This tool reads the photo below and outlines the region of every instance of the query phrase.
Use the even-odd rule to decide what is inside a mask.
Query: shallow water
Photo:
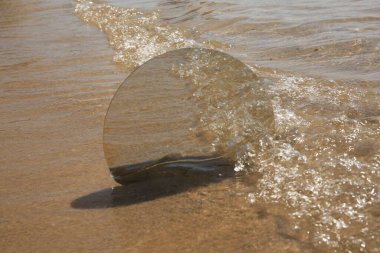
[[[380,252],[379,236],[380,130],[380,5],[372,1],[294,1],[290,3],[270,1],[131,1],[75,2],[61,1],[0,1],[0,79],[0,133],[1,139],[0,216],[1,245],[5,252],[22,251],[55,251],[208,252]],[[241,96],[234,96],[234,87],[219,93],[202,88],[212,86],[207,75],[200,71],[211,63],[198,58],[196,64],[174,69],[182,76],[190,74],[200,88],[193,93],[198,101],[215,101],[203,108],[201,130],[213,133],[212,143],[220,149],[233,151],[236,176],[211,184],[184,182],[175,182],[163,188],[160,180],[120,187],[111,180],[103,154],[102,139],[103,120],[113,94],[131,70],[153,57],[169,50],[192,46],[217,49],[233,55],[251,67],[265,89],[274,111],[275,131],[260,142],[253,137],[249,110],[254,102],[249,92]]]

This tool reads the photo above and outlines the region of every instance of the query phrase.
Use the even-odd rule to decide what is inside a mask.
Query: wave
[[[379,205],[380,145],[378,93],[376,84],[374,89],[362,88],[369,83],[351,83],[302,76],[273,69],[256,66],[249,67],[258,75],[257,81],[265,90],[265,96],[257,89],[247,88],[242,84],[240,93],[235,90],[240,88],[225,86],[223,90],[217,90],[212,82],[214,73],[206,70],[223,63],[222,59],[210,62],[207,56],[202,57],[198,55],[190,65],[174,67],[173,71],[182,78],[190,78],[198,87],[194,92],[194,96],[202,106],[201,129],[212,133],[212,143],[222,150],[229,150],[236,162],[235,170],[256,178],[254,189],[246,194],[248,202],[286,206],[293,221],[292,233],[307,233],[307,239],[317,246],[321,244],[344,251],[366,249],[366,245],[374,243],[373,239],[376,235],[376,214],[373,210]],[[197,42],[194,34],[185,29],[175,28],[162,20],[157,12],[146,12],[141,10],[116,7],[104,4],[95,4],[89,1],[79,0],[75,9],[76,14],[84,21],[96,26],[107,34],[110,45],[115,51],[114,61],[129,69],[142,64],[153,57],[174,49],[190,47],[209,47],[210,42]],[[260,110],[260,96],[268,98],[272,106],[263,102],[265,108],[273,108],[274,130],[270,131],[269,123],[264,121],[268,114],[267,110]],[[192,16],[201,9],[194,7],[189,11],[167,20],[182,20]],[[349,42],[341,42],[340,46],[346,47],[347,51],[361,53],[360,45],[353,45]],[[322,49],[330,53],[336,52],[336,45],[321,45]],[[304,50],[302,54],[319,54],[311,47]],[[262,134],[259,129],[266,129],[270,134]],[[264,116],[258,121],[251,118]],[[284,56],[289,52],[282,50]],[[206,15],[213,13],[205,10]],[[265,122],[261,126],[258,122]]]
[[[115,50],[114,61],[120,63],[127,68],[132,68],[142,64],[153,57],[161,54],[169,50],[200,45],[188,36],[184,32],[161,23],[156,12],[145,12],[135,9],[128,9],[102,4],[96,4],[90,1],[81,0],[76,4],[75,13],[84,21],[94,25],[107,34],[109,41],[111,47]]]

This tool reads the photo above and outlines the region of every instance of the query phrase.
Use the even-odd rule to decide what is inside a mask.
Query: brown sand
[[[118,185],[111,179],[103,154],[102,141],[103,120],[110,100],[119,85],[127,75],[112,63],[112,51],[107,45],[106,38],[94,28],[83,23],[72,14],[73,6],[62,1],[47,4],[38,2],[20,1],[10,3],[1,1],[1,16],[0,105],[0,248],[5,252],[185,252],[193,251],[224,252],[252,251],[255,247],[265,252],[265,246],[273,244],[291,248],[293,241],[271,232],[276,229],[276,218],[268,219],[258,227],[258,213],[254,211],[242,213],[242,209],[252,208],[241,198],[225,199],[225,194],[235,195],[227,184],[195,189],[175,195],[168,196],[152,191],[152,185],[143,184],[126,189],[117,188],[113,196],[111,187]]]

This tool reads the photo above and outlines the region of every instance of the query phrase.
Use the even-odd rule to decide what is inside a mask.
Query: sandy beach
[[[326,14],[329,18],[307,22],[292,12],[312,10],[324,14],[323,6],[293,5],[283,9],[260,3],[256,9],[244,1],[234,4],[227,1],[180,3],[165,1],[103,1],[93,4],[88,1],[0,1],[0,247],[3,252],[292,252],[380,252],[379,233],[380,134],[379,5],[370,8],[368,1],[361,6],[348,7],[337,16]],[[235,113],[236,119],[222,123],[243,134],[244,141],[236,145],[236,165],[246,168],[247,176],[230,177],[218,183],[205,185],[178,181],[164,188],[161,181],[143,182],[124,187],[112,180],[103,151],[103,126],[108,106],[117,89],[133,69],[152,57],[171,50],[191,46],[202,46],[224,51],[249,65],[267,87],[276,119],[273,153],[249,157],[249,131],[237,129],[237,122],[246,122]],[[230,139],[217,145],[229,146]],[[330,7],[336,10],[341,7],[338,3]],[[130,30],[119,30],[130,25]],[[262,16],[250,15],[255,11]]]

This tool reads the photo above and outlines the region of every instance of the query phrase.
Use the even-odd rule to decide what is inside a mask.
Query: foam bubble
[[[90,1],[84,0],[78,0],[75,9],[75,13],[84,21],[94,25],[107,34],[109,42],[115,52],[114,61],[127,68],[133,68],[142,64],[153,57],[164,53],[170,50],[195,46],[202,46],[187,35],[182,31],[161,23],[158,12],[145,12],[135,9],[129,9],[103,4],[96,4]]]

